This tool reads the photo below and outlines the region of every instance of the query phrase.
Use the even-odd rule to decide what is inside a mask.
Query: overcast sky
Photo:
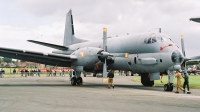
[[[35,51],[39,51],[50,52],[55,49],[49,48],[27,42],[26,40],[31,39],[61,45],[63,44],[65,17],[67,12],[72,8],[73,20],[74,18],[75,35],[76,37],[90,40],[94,39],[98,39],[102,38],[102,31],[103,27],[107,27],[108,31],[107,35],[113,38],[119,38],[129,33],[129,35],[133,34],[146,32],[153,31],[158,32],[158,28],[162,28],[162,33],[169,35],[176,44],[180,47],[180,35],[184,35],[185,42],[186,54],[188,56],[200,55],[200,23],[189,21],[190,17],[200,17],[200,0],[0,0],[0,46],[5,47],[21,49],[26,49]],[[116,37],[117,34],[120,37]]]

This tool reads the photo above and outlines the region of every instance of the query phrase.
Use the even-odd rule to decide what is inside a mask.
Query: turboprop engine
[[[77,58],[78,59],[72,62],[72,66],[81,66],[89,68],[94,68],[95,64],[96,63],[101,60],[99,58],[99,57],[103,58],[107,58],[110,54],[109,53],[104,51],[104,50],[100,48],[90,47],[83,47],[85,48],[81,48],[73,52],[71,55],[75,55]]]

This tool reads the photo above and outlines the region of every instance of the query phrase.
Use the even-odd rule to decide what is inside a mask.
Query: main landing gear
[[[144,73],[142,74],[141,75],[141,83],[145,86],[153,86],[154,85],[154,81],[150,81],[150,77],[149,77],[148,73]]]
[[[71,85],[82,85],[83,82],[82,77],[77,77],[79,78],[73,77],[71,79]]]
[[[76,75],[73,75],[75,76],[71,78],[71,85],[82,85],[83,81],[81,76],[80,78],[81,72],[76,71]]]
[[[173,91],[173,87],[174,87],[173,83],[172,83],[174,79],[174,71],[171,71],[167,70],[168,78],[168,83],[164,85],[164,91]]]

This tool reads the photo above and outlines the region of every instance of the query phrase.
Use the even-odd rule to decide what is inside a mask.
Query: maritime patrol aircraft
[[[115,38],[107,38],[107,29],[103,27],[103,40],[96,40],[90,41],[82,39],[75,37],[75,34],[73,20],[72,11],[70,10],[67,14],[65,27],[64,40],[63,45],[59,45],[43,42],[32,40],[27,40],[30,42],[53,48],[58,49],[50,53],[46,53],[34,51],[16,49],[0,47],[0,56],[23,60],[27,61],[31,61],[48,65],[67,67],[71,67],[75,72],[75,76],[71,80],[71,85],[76,85],[82,83],[81,72],[103,72],[103,77],[106,77],[106,69],[119,70],[125,70],[140,74],[141,78],[141,83],[145,86],[150,86],[154,85],[154,80],[160,80],[160,73],[167,71],[169,79],[167,84],[165,84],[164,89],[166,91],[173,91],[173,82],[174,74],[175,70],[181,70],[181,63],[188,63],[191,58],[187,58],[183,47],[182,53],[179,48],[172,40],[168,35],[161,33],[150,32],[133,35],[129,35],[121,37]],[[200,59],[198,56],[193,59]]]

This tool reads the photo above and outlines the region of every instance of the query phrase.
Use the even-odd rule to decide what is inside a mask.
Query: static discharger
[[[84,52],[80,52],[80,56],[83,57],[84,57]]]
[[[125,54],[126,59],[129,55],[129,53],[125,53]]]

